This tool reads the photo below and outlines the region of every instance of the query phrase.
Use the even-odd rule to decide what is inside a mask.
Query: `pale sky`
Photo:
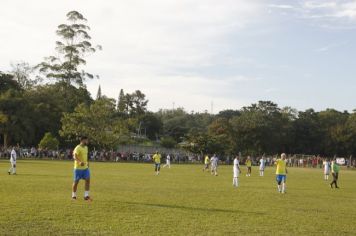
[[[356,0],[343,0],[337,1],[319,0],[218,0],[106,0],[102,1],[86,0],[21,0],[2,0],[0,11],[0,70],[9,71],[11,62],[24,61],[34,65],[42,61],[45,56],[54,55],[55,42],[58,38],[55,34],[56,27],[65,21],[67,11],[77,10],[87,18],[94,44],[101,44],[104,50],[88,57],[85,71],[99,75],[100,79],[87,81],[87,86],[94,98],[100,83],[103,94],[116,99],[122,87],[127,93],[139,89],[147,95],[150,110],[155,111],[161,108],[183,107],[188,111],[210,111],[212,101],[214,105],[214,113],[224,109],[237,109],[260,100],[271,100],[282,106],[291,106],[300,110],[311,108],[319,110],[331,107],[340,110],[352,110],[356,108],[356,49]]]

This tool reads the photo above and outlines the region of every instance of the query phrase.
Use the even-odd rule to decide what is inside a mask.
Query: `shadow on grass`
[[[65,175],[61,175],[45,174],[31,174],[25,173],[21,173],[16,175],[22,177],[22,176],[41,177],[51,177],[51,178],[53,177],[58,178],[56,177],[63,178],[72,178]]]
[[[123,203],[131,205],[145,206],[150,207],[166,208],[171,209],[179,209],[184,210],[201,211],[205,212],[222,213],[240,213],[258,215],[264,215],[264,213],[262,212],[247,211],[237,210],[222,209],[206,208],[195,207],[185,206],[174,205],[162,204],[145,203],[133,202],[123,202]]]

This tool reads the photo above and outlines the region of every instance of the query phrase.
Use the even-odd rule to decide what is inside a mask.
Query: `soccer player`
[[[252,162],[250,156],[248,156],[246,161],[245,164],[247,168],[247,172],[246,176],[251,176]]]
[[[277,159],[275,163],[276,167],[277,165],[276,174],[276,180],[278,185],[278,189],[279,193],[286,193],[286,175],[288,172],[287,173],[286,160],[286,155],[284,152],[281,156],[281,159]]]
[[[233,163],[233,186],[237,188],[239,184],[238,181],[239,174],[241,173],[241,172],[239,164],[239,156],[236,156]]]
[[[88,139],[85,135],[80,138],[80,144],[76,146],[76,147],[73,152],[74,166],[74,181],[72,187],[72,199],[75,200],[77,199],[77,190],[78,184],[81,179],[85,179],[85,185],[84,200],[86,201],[90,201],[92,200],[89,195],[90,185],[90,173],[88,161]]]
[[[159,175],[160,173],[161,156],[157,150],[156,152],[153,156],[152,158],[154,162],[156,175]]]
[[[264,176],[264,170],[266,165],[266,161],[264,156],[262,156],[262,157],[259,162],[260,162],[260,167],[259,168],[260,172],[260,176]]]
[[[217,176],[218,176],[217,167],[218,169],[218,162],[219,160],[217,156],[215,155],[217,154],[214,154],[210,161],[211,163],[211,174]]]
[[[9,170],[8,169],[8,174],[11,175],[11,174],[16,175],[16,166],[17,154],[14,147],[13,147],[11,152],[10,155],[10,162],[11,166]]]
[[[170,170],[171,166],[171,158],[169,154],[168,154],[166,158],[166,163],[163,167],[164,169],[167,165]]]
[[[208,155],[206,155],[205,158],[204,162],[205,166],[203,169],[203,171],[210,169],[209,168],[210,163],[210,159]]]
[[[323,163],[324,169],[324,179],[326,182],[329,178],[331,165],[329,160],[327,159],[325,159]]]
[[[331,165],[331,169],[333,178],[333,180],[330,184],[330,187],[333,188],[334,183],[335,185],[336,186],[334,187],[339,188],[337,184],[340,168],[336,161],[336,159],[334,158]]]

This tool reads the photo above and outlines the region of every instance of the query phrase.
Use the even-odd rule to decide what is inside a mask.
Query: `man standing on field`
[[[337,184],[340,168],[336,161],[336,158],[334,158],[331,165],[331,169],[333,178],[333,180],[330,184],[331,188],[333,188],[334,183],[335,185],[336,186],[334,187],[339,188]]]
[[[167,165],[170,170],[171,166],[171,158],[169,154],[168,154],[166,158],[166,163],[163,167],[164,169]]]
[[[252,157],[248,156],[246,162],[245,163],[247,168],[247,172],[246,176],[249,176],[247,177],[251,176],[252,163],[251,158]]]
[[[238,184],[238,179],[239,175],[241,172],[239,164],[239,156],[236,156],[233,163],[233,186],[237,188],[239,183]]]
[[[152,159],[153,159],[155,165],[155,169],[156,175],[159,175],[160,173],[161,155],[160,155],[157,150],[156,153],[154,155]]]
[[[203,171],[208,170],[209,169],[210,159],[208,155],[206,155],[204,161],[204,163],[205,167],[204,165]]]
[[[284,153],[281,155],[281,159],[277,159],[275,163],[276,167],[277,165],[276,174],[276,180],[278,185],[278,189],[279,193],[286,193],[286,175],[288,172],[287,173],[286,162],[286,154]]]
[[[85,180],[85,187],[84,200],[87,201],[91,201],[91,199],[89,195],[90,183],[90,174],[88,162],[88,138],[84,136],[80,138],[80,144],[76,146],[76,147],[73,152],[74,166],[74,181],[72,187],[72,199],[75,200],[77,199],[77,187],[80,180],[83,179]]]
[[[260,168],[259,166],[260,172],[260,176],[264,176],[264,170],[266,165],[266,161],[264,156],[262,156],[262,157],[259,162],[260,162]]]
[[[16,166],[17,154],[14,147],[13,147],[11,152],[10,155],[10,162],[11,166],[9,170],[8,171],[9,176],[11,174],[16,175]]]

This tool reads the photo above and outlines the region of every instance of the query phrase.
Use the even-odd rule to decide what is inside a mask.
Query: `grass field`
[[[274,168],[268,168],[264,177],[258,177],[257,166],[253,170],[253,176],[249,177],[241,176],[239,189],[232,188],[232,166],[220,166],[218,178],[202,172],[202,165],[173,165],[171,169],[163,169],[160,176],[154,176],[152,164],[91,163],[92,186],[91,193],[94,201],[90,203],[82,201],[83,183],[80,184],[78,193],[80,197],[77,201],[71,201],[72,163],[55,161],[19,161],[18,163],[18,176],[7,176],[9,162],[0,161],[0,208],[0,235],[145,235],[352,235],[356,235],[356,171],[341,170],[339,190],[331,190],[329,186],[322,178],[322,171],[318,169],[290,169],[287,181],[288,193],[284,195],[277,193],[274,178]]]

